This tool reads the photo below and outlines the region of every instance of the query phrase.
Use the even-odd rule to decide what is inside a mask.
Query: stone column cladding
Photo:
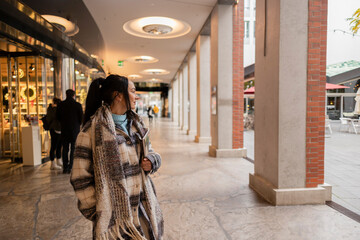
[[[187,133],[189,135],[196,134],[196,115],[197,109],[196,111],[197,106],[196,101],[197,86],[196,75],[196,54],[192,52],[191,51],[188,57],[188,83],[189,89],[188,93],[189,97],[189,109],[190,107],[188,119],[189,117],[188,123],[189,125]]]
[[[178,73],[178,78],[177,76],[178,82],[178,126],[181,127],[182,125],[183,120],[183,116],[182,111],[183,113],[183,107],[182,100],[183,92],[182,94],[183,89],[182,80],[183,82],[182,75],[179,71]]]
[[[195,142],[204,142],[206,143],[211,142],[210,123],[210,60],[210,36],[199,35],[196,41],[196,59],[197,77],[196,75],[197,83],[197,118],[197,134],[195,137]]]
[[[243,55],[244,29],[244,0],[239,0],[237,5],[234,5],[233,10],[233,117],[233,137],[233,149],[243,148],[243,134],[244,126],[243,122],[244,114],[243,116],[244,108],[244,78]]]
[[[187,132],[188,128],[189,103],[188,97],[188,68],[186,63],[182,71],[183,89],[182,94],[183,94],[182,99],[183,99],[182,104],[183,108],[182,117],[183,115],[181,130],[183,130]]]
[[[173,86],[172,96],[173,100],[173,106],[172,111],[173,109],[173,114],[172,121],[176,123],[178,123],[179,119],[179,102],[178,95],[179,97],[179,92],[178,88],[179,88],[178,84],[179,80],[177,79],[175,79],[172,84]]]
[[[229,157],[233,158],[246,156],[246,149],[240,148],[242,142],[240,120],[242,119],[243,97],[241,93],[243,86],[243,59],[237,59],[243,56],[243,51],[242,38],[240,41],[241,32],[244,28],[239,28],[243,23],[243,18],[240,18],[239,8],[243,9],[243,5],[226,5],[218,4],[214,9],[211,15],[211,134],[212,142],[209,148],[209,155],[215,157],[220,157],[224,158]],[[236,23],[233,22],[236,17]]]
[[[170,113],[170,116],[173,122],[173,109],[172,111],[173,105],[172,107],[173,101],[172,93],[173,91],[173,86],[171,82],[171,87],[168,92],[168,115],[165,115],[165,117],[168,117]]]
[[[308,66],[307,79],[307,107],[306,130],[306,187],[314,187],[324,183],[324,146],[325,124],[325,116],[326,88],[326,58],[327,36],[327,0],[309,0],[308,27],[308,57],[307,62]]]

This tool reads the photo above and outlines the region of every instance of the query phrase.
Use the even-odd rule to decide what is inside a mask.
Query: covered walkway
[[[275,207],[262,200],[248,185],[249,173],[253,172],[254,165],[245,159],[225,158],[213,158],[208,156],[208,143],[193,143],[194,137],[183,132],[174,123],[164,119],[158,119],[151,125],[152,131],[151,135],[153,147],[163,156],[163,165],[153,178],[162,207],[165,221],[165,240],[224,239],[238,240],[243,239],[358,239],[360,232],[360,224],[326,205],[280,206]],[[76,199],[69,181],[69,175],[49,171],[49,162],[34,168],[30,167],[17,167],[3,162],[0,167],[3,171],[0,180],[0,235],[2,239],[91,239],[91,223],[81,216],[76,207]]]

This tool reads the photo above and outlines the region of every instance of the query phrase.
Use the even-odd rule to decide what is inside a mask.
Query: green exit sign
[[[125,66],[124,65],[124,61],[120,61],[119,59],[118,64],[118,66],[121,67]]]

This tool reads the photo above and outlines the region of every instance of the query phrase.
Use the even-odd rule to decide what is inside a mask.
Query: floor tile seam
[[[65,230],[72,226],[78,221],[82,219],[83,217],[82,215],[78,215],[78,216],[72,218],[67,222],[55,233],[51,239],[52,240],[58,239],[57,238],[59,234],[60,234],[62,230]]]
[[[226,238],[226,239],[231,240],[232,240],[232,239],[231,235],[227,232],[222,224],[220,219],[213,211],[208,205],[207,207],[208,209],[212,215],[213,215],[217,222],[219,227],[221,228]]]
[[[39,210],[39,205],[41,201],[41,193],[40,196],[38,198],[37,202],[35,204],[34,218],[33,235],[33,239],[38,239],[40,238],[37,233],[37,225]]]

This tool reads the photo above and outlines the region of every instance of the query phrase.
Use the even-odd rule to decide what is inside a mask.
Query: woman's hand
[[[142,167],[144,171],[150,171],[152,169],[152,165],[150,160],[146,158],[145,157],[141,163],[141,167]]]

